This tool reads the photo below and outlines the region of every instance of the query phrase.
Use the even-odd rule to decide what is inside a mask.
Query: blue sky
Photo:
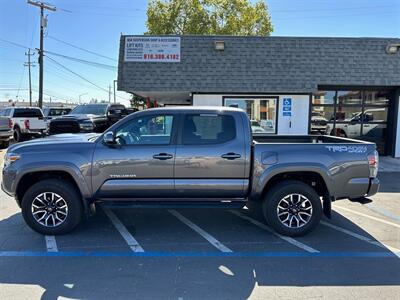
[[[79,59],[91,61],[111,66],[99,68],[54,55],[50,56],[55,62],[45,58],[45,102],[51,97],[53,101],[58,99],[77,101],[80,94],[82,102],[87,102],[91,99],[108,100],[108,87],[117,76],[116,68],[111,67],[117,65],[119,38],[120,34],[142,34],[145,30],[147,1],[141,0],[46,0],[57,7],[57,11],[48,13],[48,27],[46,31],[45,50]],[[276,0],[269,0],[268,4],[274,26],[273,36],[331,36],[354,37],[400,37],[400,0],[394,0]],[[26,59],[25,49],[5,42],[1,39],[11,41],[24,46],[35,48],[39,47],[39,9],[27,4],[25,0],[0,0],[0,82],[0,102],[18,96],[18,101],[28,100],[28,69],[22,65]],[[32,68],[33,100],[37,100],[38,74],[38,66]],[[60,40],[103,55],[107,58],[94,55],[64,44]],[[94,83],[95,87],[62,68],[57,62],[66,67]],[[127,104],[128,95],[120,91],[118,101]],[[32,60],[37,61],[37,55]]]

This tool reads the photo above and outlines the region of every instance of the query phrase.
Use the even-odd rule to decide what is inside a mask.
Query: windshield
[[[101,115],[105,115],[106,113],[107,105],[80,105],[76,107],[69,113],[72,114],[88,114]]]

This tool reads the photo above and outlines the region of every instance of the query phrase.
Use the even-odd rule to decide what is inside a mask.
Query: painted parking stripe
[[[52,236],[46,235],[45,236],[45,240],[46,244],[47,252],[58,252],[58,249],[56,240],[55,236],[51,235]]]
[[[313,253],[317,253],[321,252],[309,246],[290,237],[284,236],[278,233],[277,233],[270,228],[264,224],[254,219],[244,215],[241,213],[237,211],[231,210],[230,212],[247,221],[255,225],[264,230],[268,231],[283,240],[291,244],[308,252]]]
[[[333,229],[351,236],[360,240],[379,247],[390,250],[392,253],[399,257],[400,257],[400,249],[388,245],[384,243],[373,240],[368,237],[361,235],[357,233],[344,228],[324,221],[319,222],[323,225],[324,225]]]
[[[313,253],[301,251],[293,252],[130,252],[123,252],[117,251],[113,252],[91,251],[79,252],[81,251],[62,251],[58,252],[34,251],[0,251],[0,257],[240,257],[252,257],[257,258],[261,257],[276,258],[304,258],[302,257],[318,258],[396,258],[396,255],[400,255],[400,253],[394,254],[388,251],[372,252],[321,252]]]
[[[380,214],[387,217],[387,218],[392,219],[392,220],[400,223],[400,217],[385,209],[372,203],[370,203],[363,205],[365,206],[371,210]]]
[[[103,207],[103,209],[105,213],[109,218],[115,227],[121,235],[133,252],[144,252],[144,250],[137,241],[122,223],[112,211],[108,208]]]
[[[168,211],[182,222],[188,226],[199,234],[216,248],[220,250],[222,252],[233,252],[233,251],[224,245],[211,235],[195,224],[191,221],[175,210],[168,210]]]
[[[368,218],[372,220],[380,222],[384,224],[390,225],[395,227],[400,228],[400,224],[398,224],[388,221],[372,216],[359,212],[346,208],[336,205],[335,204],[334,208],[337,209],[346,211],[352,213],[356,215],[362,216],[366,218]]]

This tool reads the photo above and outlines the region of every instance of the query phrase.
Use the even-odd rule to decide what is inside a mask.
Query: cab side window
[[[187,114],[184,118],[182,137],[182,143],[187,145],[202,144],[218,144],[227,142],[234,139],[236,136],[236,129],[234,117],[229,115],[205,114]]]
[[[133,119],[126,123],[120,128],[116,132],[116,142],[121,145],[166,145],[170,144],[172,132],[173,116],[169,115],[159,115],[155,116],[148,116],[138,117]]]

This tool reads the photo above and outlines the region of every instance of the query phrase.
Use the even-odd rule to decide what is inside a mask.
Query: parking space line
[[[400,222],[400,217],[385,209],[379,206],[372,204],[373,203],[369,203],[364,205],[365,206],[371,210],[387,217],[388,218],[398,222]]]
[[[45,236],[45,240],[46,244],[47,252],[58,252],[58,249],[55,236],[51,235],[52,236],[46,235]]]
[[[264,258],[301,258],[305,257],[316,258],[380,258],[384,259],[389,258],[398,258],[392,253],[387,251],[373,252],[325,252],[311,253],[302,251],[292,252],[278,252],[274,251],[268,252],[219,252],[215,251],[209,252],[131,252],[133,251],[125,252],[116,251],[114,252],[90,251],[63,251],[57,252],[35,251],[0,251],[0,257],[103,257],[107,258],[118,257],[232,257],[241,258],[245,257]]]
[[[216,239],[211,235],[195,224],[191,221],[175,210],[168,210],[168,211],[182,222],[184,223],[199,234],[209,242],[215,247],[221,251],[224,252],[234,252]]]
[[[335,208],[349,212],[354,214],[368,218],[372,220],[373,220],[389,225],[399,228],[400,228],[400,224],[398,224],[388,221],[372,216],[359,212],[357,212],[353,210],[336,205],[334,205],[334,209]]]
[[[115,227],[121,235],[133,252],[144,252],[144,250],[137,241],[122,223],[112,211],[108,208],[102,207],[102,208],[105,213],[109,218]]]
[[[339,226],[323,221],[321,221],[321,224],[348,235],[349,235],[360,240],[379,247],[382,248],[390,250],[394,254],[400,258],[400,249],[393,247],[381,242],[372,240],[368,237],[359,234]]]
[[[260,228],[265,230],[269,232],[291,244],[308,252],[313,253],[318,253],[321,252],[309,246],[290,237],[284,236],[274,231],[270,228],[264,224],[254,219],[244,215],[237,211],[231,210],[230,212],[247,221],[259,227]]]

